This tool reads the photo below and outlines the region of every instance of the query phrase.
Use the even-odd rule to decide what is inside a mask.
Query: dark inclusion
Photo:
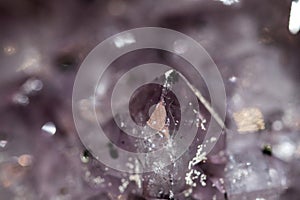
[[[83,152],[83,156],[86,158],[89,158],[90,157],[90,153],[86,148]]]
[[[63,72],[75,70],[76,67],[77,69],[78,64],[78,60],[75,55],[69,54],[62,54],[57,57],[55,61],[55,64],[60,71],[65,71]]]
[[[262,152],[263,154],[268,156],[272,156],[272,147],[269,145],[264,145],[263,149],[262,147]]]

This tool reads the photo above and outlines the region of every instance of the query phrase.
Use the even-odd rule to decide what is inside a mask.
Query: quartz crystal
[[[100,200],[204,200],[298,200],[300,196],[300,145],[299,56],[300,46],[299,25],[299,1],[279,0],[266,1],[256,0],[188,0],[138,1],[112,0],[106,1],[86,0],[48,1],[36,0],[32,1],[2,0],[0,4],[0,98],[0,199],[7,200]],[[177,55],[162,50],[144,49],[127,53],[114,61],[104,73],[103,77],[95,88],[95,96],[86,96],[75,105],[82,120],[77,124],[86,134],[90,141],[97,141],[91,125],[101,124],[110,142],[101,145],[108,159],[120,160],[130,173],[122,172],[105,165],[92,149],[83,143],[75,126],[72,110],[72,92],[75,78],[85,58],[99,43],[113,35],[136,27],[161,27],[179,31],[191,37],[205,49],[218,67],[226,89],[226,117],[221,136],[206,138],[210,122],[219,114],[217,108],[214,115],[188,85],[184,78],[200,91],[207,104],[212,100],[203,77],[195,72],[190,63],[181,57],[189,49],[184,40],[175,41],[172,46]],[[151,82],[138,88],[131,94],[126,93],[130,83],[145,79],[148,74],[146,70],[144,76],[130,79],[114,102],[118,112],[112,113],[111,99],[115,85],[128,70],[146,63],[161,63],[173,69],[165,70]],[[156,153],[153,157],[146,156],[142,165],[138,157],[122,157],[120,149],[131,152],[154,152],[162,148],[168,149],[164,155]],[[124,37],[118,37],[111,43],[118,51],[136,43],[136,39],[130,33]],[[184,128],[180,144],[191,143],[185,150],[175,143],[174,138],[182,124]],[[217,142],[211,152],[205,152],[205,145]],[[97,73],[91,70],[86,78],[87,84]],[[141,174],[142,166],[154,169]],[[190,101],[186,104],[179,103],[184,96]],[[128,102],[123,99],[130,95]],[[193,129],[196,135],[192,139]],[[94,111],[98,118],[94,119]]]

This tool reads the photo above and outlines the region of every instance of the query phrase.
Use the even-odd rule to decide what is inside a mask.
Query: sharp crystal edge
[[[297,34],[299,32],[300,28],[300,1],[298,0],[293,0],[291,4],[290,16],[289,21],[289,31],[293,34]]]

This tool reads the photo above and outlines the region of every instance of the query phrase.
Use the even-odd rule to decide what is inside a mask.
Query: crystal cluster
[[[136,1],[114,0],[106,1],[86,0],[48,1],[36,0],[32,1],[2,0],[0,4],[0,24],[2,28],[0,35],[0,113],[0,199],[29,200],[47,199],[52,200],[80,199],[85,200],[157,200],[162,199],[185,200],[297,200],[300,196],[299,178],[300,170],[300,135],[299,67],[300,36],[296,34],[297,14],[292,15],[293,35],[288,30],[291,1],[233,0],[228,1],[186,0],[175,2],[171,0],[155,1]],[[168,150],[172,165],[165,166],[165,160],[148,160],[144,164],[153,166],[154,171],[140,174],[139,160],[135,158],[124,158],[124,163],[131,173],[120,172],[106,166],[82,144],[76,130],[72,113],[72,91],[75,77],[83,60],[97,44],[112,35],[128,29],[143,26],[155,26],[173,29],[189,35],[206,49],[218,67],[224,81],[227,97],[227,113],[224,129],[220,138],[205,138],[210,120],[214,117],[200,101],[198,107],[188,119],[181,118],[191,105],[179,105],[176,95],[168,90],[172,87],[181,88],[181,96],[193,93],[182,78],[174,75],[172,70],[156,78],[159,85],[150,85],[133,94],[129,107],[132,120],[145,127],[135,131],[128,124],[129,119],[119,112],[117,119],[112,119],[108,111],[111,102],[105,99],[113,89],[113,85],[120,77],[120,72],[142,63],[157,62],[166,64],[184,72],[184,76],[194,84],[208,101],[210,97],[203,80],[187,69],[190,64],[178,56],[162,51],[147,49],[129,53],[113,63],[106,78],[97,89],[97,97],[87,97],[77,104],[83,119],[93,123],[93,104],[99,104],[98,114],[112,142],[102,148],[108,149],[110,158],[120,158],[116,146],[129,151],[152,151],[164,147]],[[173,158],[177,150],[172,140],[181,122],[198,129],[193,142],[178,160]],[[137,141],[124,135],[116,125],[118,119],[121,127],[138,134],[155,132],[155,136]],[[116,39],[114,46],[121,47],[135,42],[134,37]],[[181,41],[175,41],[174,51],[181,54],[189,48]],[[212,152],[204,152],[203,147],[216,141]],[[81,124],[89,132],[87,124]],[[122,107],[124,102],[119,102],[118,106]]]

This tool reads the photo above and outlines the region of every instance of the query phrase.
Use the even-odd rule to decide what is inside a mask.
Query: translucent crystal
[[[56,132],[56,127],[54,123],[52,122],[47,122],[47,123],[43,125],[41,129],[46,133],[51,134],[49,135],[54,135]]]

